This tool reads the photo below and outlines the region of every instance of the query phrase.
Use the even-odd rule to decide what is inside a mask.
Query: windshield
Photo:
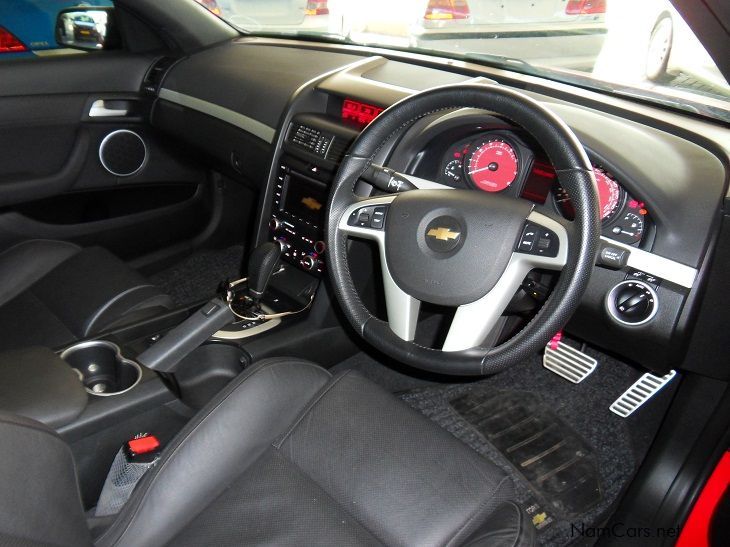
[[[320,36],[349,43],[380,46],[422,52],[438,52],[443,55],[510,69],[649,100],[730,122],[730,87],[694,34],[668,0],[290,0],[196,0],[244,32],[266,34]]]

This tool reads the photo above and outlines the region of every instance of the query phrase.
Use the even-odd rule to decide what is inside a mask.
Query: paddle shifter
[[[182,323],[170,331],[161,339],[137,357],[139,363],[151,369],[161,372],[172,373],[178,364],[190,353],[223,327],[237,319],[227,302],[217,296],[203,306]],[[250,300],[243,305],[250,310],[257,310],[279,260],[281,249],[277,243],[267,242],[258,247],[251,253],[248,263],[248,284],[247,295]],[[233,286],[246,280],[229,283],[229,291],[233,291]]]

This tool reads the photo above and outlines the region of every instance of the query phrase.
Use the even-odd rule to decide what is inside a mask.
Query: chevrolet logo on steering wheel
[[[425,234],[429,237],[433,237],[441,241],[456,240],[461,236],[460,232],[453,231],[448,228],[440,227],[432,228]]]
[[[437,253],[450,253],[458,248],[461,244],[465,234],[461,225],[457,219],[449,215],[445,215],[432,219],[425,228],[425,243],[430,250]]]

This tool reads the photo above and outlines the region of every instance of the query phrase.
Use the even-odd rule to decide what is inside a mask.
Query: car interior
[[[730,221],[725,210],[730,170],[730,96],[700,109],[678,95],[675,103],[540,75],[527,68],[409,48],[355,43],[323,34],[244,31],[225,21],[225,3],[184,0],[117,0],[102,7],[81,5],[58,11],[57,38],[76,51],[0,61],[0,545],[418,545],[723,545],[730,537],[730,380],[725,333],[729,313]],[[730,71],[730,12],[720,0],[676,0],[675,5],[726,77]],[[103,11],[106,44],[96,22],[84,10]]]

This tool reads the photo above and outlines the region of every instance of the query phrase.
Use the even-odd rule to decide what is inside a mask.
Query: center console
[[[335,172],[347,149],[357,135],[357,130],[335,122],[332,117],[316,114],[301,114],[294,117],[287,130],[279,160],[275,166],[276,172],[270,203],[270,217],[268,227],[269,238],[278,241],[282,248],[282,259],[297,269],[320,277],[325,271],[324,255],[327,249],[324,240],[324,227],[327,203],[330,188]]]

